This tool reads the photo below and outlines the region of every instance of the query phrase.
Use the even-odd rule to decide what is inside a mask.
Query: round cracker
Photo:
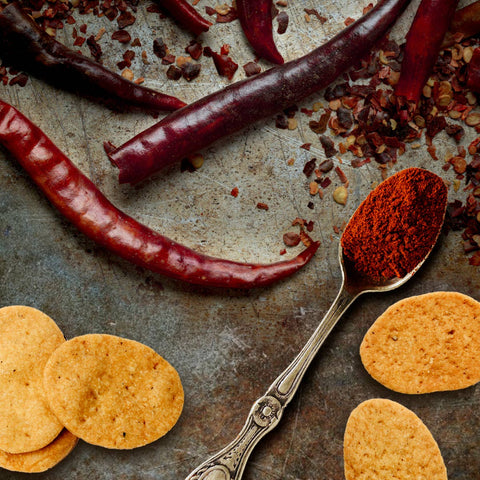
[[[69,431],[88,443],[114,449],[129,449],[145,445],[165,435],[176,423],[182,411],[184,399],[183,388],[178,374],[172,366],[152,349],[138,342],[106,334],[90,334],[71,339],[57,349],[47,363],[44,373],[44,385],[51,408]]]
[[[10,453],[25,453],[43,448],[57,437],[63,426],[51,411],[43,394],[43,369],[52,352],[65,340],[61,331],[52,319],[38,310],[25,306],[9,306],[0,309],[0,450]]]
[[[353,410],[347,422],[344,438],[344,468],[346,480],[375,480],[412,479],[447,480],[446,468],[439,448],[435,440],[426,426],[416,414],[398,403],[385,399],[371,399],[362,403]]]
[[[461,389],[468,387],[480,381],[480,303],[465,295],[455,292],[435,292],[404,299],[391,306],[378,318],[365,335],[360,348],[361,361],[371,376],[389,389],[402,393],[415,394]]]
[[[0,467],[12,471],[27,473],[38,473],[43,472],[55,466],[67,456],[74,448],[79,439],[65,429],[64,429],[55,440],[44,448],[32,452],[16,454],[11,454],[6,452],[0,451]]]

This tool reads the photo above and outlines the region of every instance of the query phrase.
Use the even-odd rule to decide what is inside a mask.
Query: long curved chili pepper
[[[186,0],[157,0],[158,3],[176,20],[183,26],[192,33],[197,36],[204,32],[208,31],[212,24],[198,13],[195,8],[190,5]]]
[[[419,102],[423,88],[433,70],[436,61],[444,38],[451,22],[459,0],[422,0],[406,37],[406,42],[399,81],[395,87],[395,95],[405,97],[408,101]]]
[[[137,107],[151,111],[172,111],[183,107],[186,103],[176,98],[136,84],[107,69],[100,64],[66,47],[41,30],[32,18],[16,2],[6,6],[0,13],[0,57],[10,65],[44,79],[57,87],[81,93],[86,96],[96,98],[117,108],[123,108],[127,105]]]
[[[283,64],[284,60],[282,56],[279,52],[274,42],[272,27],[272,0],[236,0],[236,6],[237,14],[243,31],[250,44],[258,55],[273,63],[279,64]]]
[[[221,138],[234,133],[260,119],[268,117],[292,105],[333,82],[339,75],[357,63],[377,42],[400,15],[410,0],[380,0],[378,4],[365,15],[326,43],[303,57],[272,68],[258,75],[232,84],[191,104],[176,112],[171,113],[161,121],[109,153],[109,158],[119,169],[119,182],[124,183],[136,183],[163,168],[176,162],[206,147]]]
[[[460,35],[462,39],[467,38],[480,33],[480,0],[478,0],[458,10],[455,13],[449,29],[443,41],[442,48],[446,48],[456,43],[456,36]]]
[[[39,128],[12,106],[0,100],[0,142],[20,163],[40,189],[57,209],[82,232],[91,239],[112,252],[137,265],[169,277],[200,285],[233,288],[248,288],[264,286],[293,274],[309,261],[317,249],[319,244],[315,242],[293,259],[266,265],[241,263],[215,258],[200,254],[167,238],[135,220],[115,207],[96,187],[52,142]]]

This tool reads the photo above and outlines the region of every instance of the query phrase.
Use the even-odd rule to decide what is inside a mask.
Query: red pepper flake
[[[257,204],[257,209],[268,211],[269,209],[268,205],[266,203],[260,202],[258,203]]]
[[[322,134],[319,138],[322,146],[325,152],[325,155],[329,158],[335,155],[337,152],[336,148],[335,148],[333,140],[329,137]]]
[[[86,39],[85,37],[77,36],[74,41],[73,44],[75,46],[82,46]]]
[[[27,74],[21,73],[17,75],[10,79],[9,84],[10,86],[17,85],[21,87],[23,87],[27,84],[28,78]]]
[[[344,22],[345,26],[348,26],[354,23],[355,21],[356,20],[350,17],[347,17]]]
[[[130,42],[131,40],[131,36],[129,32],[125,30],[118,30],[113,33],[111,37],[112,39],[117,41],[120,43],[125,44]]]
[[[157,57],[162,59],[167,56],[168,52],[168,48],[164,42],[162,38],[156,38],[153,42],[153,51],[154,53]]]
[[[185,62],[181,67],[182,75],[186,80],[190,82],[191,81],[198,77],[199,74],[201,70],[201,65],[196,63],[190,62]]]
[[[102,54],[102,50],[101,47],[95,39],[95,38],[92,34],[91,36],[87,38],[87,44],[90,50],[92,56],[98,61]]]
[[[302,242],[307,248],[313,244],[313,240],[311,238],[305,231],[301,230],[299,234],[300,238]]]
[[[176,57],[172,54],[167,54],[166,56],[162,58],[162,65],[170,65],[176,62]]]
[[[348,183],[348,180],[345,174],[341,169],[342,168],[338,167],[339,166],[335,167],[335,171],[337,174],[341,182],[345,184],[346,183]]]
[[[327,20],[327,18],[321,15],[320,14],[316,9],[311,9],[305,8],[304,10],[307,14],[308,15],[312,15],[316,17],[320,22],[322,24],[324,24]]]
[[[87,26],[86,24],[82,24],[79,28],[80,32],[84,34],[87,32]]]
[[[315,170],[316,166],[316,158],[312,158],[311,160],[307,161],[303,169],[303,172],[307,178],[309,178]]]
[[[182,70],[174,65],[170,65],[166,72],[166,75],[168,79],[173,80],[179,80],[182,76]]]
[[[186,53],[188,53],[194,60],[198,60],[202,54],[203,52],[203,46],[198,41],[194,40],[193,39],[185,49]]]
[[[231,191],[231,193],[230,191],[231,196],[236,197],[234,198],[238,197],[239,193],[239,191],[238,187],[234,187]]]
[[[287,13],[283,11],[277,15],[276,19],[278,23],[277,32],[279,34],[284,34],[287,30],[289,22],[289,17]]]
[[[305,143],[301,145],[300,148],[304,149],[308,151],[309,151],[311,147],[311,143]]]
[[[252,76],[260,73],[261,72],[261,68],[258,64],[258,63],[251,61],[244,65],[243,68],[247,77],[251,77]]]
[[[235,63],[227,54],[214,52],[210,47],[205,47],[203,52],[206,57],[211,57],[213,60],[216,68],[219,75],[223,76],[231,80],[235,73],[238,68],[238,64]],[[224,47],[222,47],[222,51],[225,51]]]
[[[135,22],[136,18],[135,17],[131,12],[125,11],[120,14],[117,19],[117,22],[120,29],[124,29],[126,27],[131,25]]]
[[[284,244],[288,247],[293,247],[298,246],[301,240],[300,235],[294,232],[288,232],[283,235],[283,240]]]

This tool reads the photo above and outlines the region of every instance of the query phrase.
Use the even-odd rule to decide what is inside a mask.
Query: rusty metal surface
[[[173,430],[154,444],[131,451],[109,451],[80,442],[70,456],[51,471],[34,476],[40,480],[93,480],[182,479],[196,466],[231,440],[239,431],[251,405],[301,348],[334,298],[341,278],[336,255],[339,236],[333,228],[342,225],[381,176],[375,164],[352,170],[347,160],[342,166],[350,181],[348,203],[343,207],[334,203],[330,195],[312,200],[302,168],[307,159],[324,157],[316,135],[308,129],[308,118],[300,115],[298,130],[277,130],[270,118],[205,151],[205,165],[194,173],[182,173],[176,167],[135,188],[117,185],[116,173],[103,152],[104,139],[119,144],[156,121],[148,115],[115,113],[89,101],[56,90],[31,77],[25,88],[0,86],[0,94],[38,124],[102,190],[113,202],[136,218],[172,238],[211,255],[239,260],[267,262],[279,260],[283,233],[290,230],[292,219],[299,217],[316,222],[311,236],[323,242],[314,260],[295,277],[264,290],[234,292],[193,287],[142,271],[103,251],[75,230],[47,203],[15,161],[0,150],[0,305],[23,304],[38,308],[54,318],[67,338],[86,333],[108,333],[134,339],[153,347],[179,370],[186,394],[184,413]],[[458,233],[442,238],[431,259],[408,284],[396,292],[362,297],[344,317],[318,355],[279,427],[265,438],[253,454],[245,472],[246,480],[343,479],[342,447],[345,424],[350,411],[361,401],[377,396],[391,398],[416,411],[439,442],[451,480],[480,479],[480,388],[418,396],[395,395],[372,380],[362,367],[357,350],[366,330],[389,305],[403,297],[438,290],[455,290],[480,299],[480,270],[468,265]],[[161,62],[150,52],[153,39],[161,35],[176,55],[182,55],[190,37],[170,21],[147,13],[141,4],[134,29],[152,63],[143,66],[138,49],[134,72],[146,78],[145,84],[192,101],[228,82],[220,80],[208,58],[202,60],[202,74],[192,83],[167,81]],[[291,60],[340,30],[346,17],[358,17],[367,2],[297,0],[286,7],[291,20],[287,34],[276,37],[281,52]],[[217,51],[224,42],[230,44],[233,58],[241,65],[254,58],[241,33],[238,22],[213,26],[203,41]],[[108,30],[102,41],[105,64],[114,70],[123,50],[109,38],[116,25],[88,16],[89,32],[94,33],[102,26]],[[433,162],[424,149],[406,152],[394,170],[413,165],[427,167],[446,178],[441,161]],[[401,39],[411,19],[415,0],[393,32]],[[307,24],[303,8],[316,8],[329,19],[323,26],[313,17]],[[28,476],[1,470],[1,480],[19,480]],[[440,153],[454,147],[446,136],[437,141]],[[298,106],[308,107],[322,98],[320,94]],[[269,204],[269,211],[256,209],[258,201]],[[298,148],[307,141],[313,144],[310,152]],[[68,30],[58,38],[71,45]],[[229,195],[234,186],[239,188],[239,197]],[[244,76],[241,67],[234,80]],[[201,0],[198,9],[208,4]],[[313,200],[314,210],[306,205]]]

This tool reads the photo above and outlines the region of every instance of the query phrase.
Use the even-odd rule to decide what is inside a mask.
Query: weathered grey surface
[[[141,221],[179,241],[211,255],[233,259],[266,262],[279,260],[283,233],[290,230],[291,221],[297,216],[316,222],[312,237],[323,242],[313,262],[295,277],[267,289],[245,292],[212,290],[186,285],[140,270],[100,249],[70,226],[46,201],[16,163],[0,150],[0,305],[23,304],[37,307],[55,319],[67,337],[94,332],[111,333],[140,341],[154,348],[179,370],[186,393],[185,409],[177,426],[164,438],[144,448],[125,452],[103,450],[81,442],[73,453],[55,469],[35,477],[40,480],[131,480],[144,479],[179,480],[237,434],[251,405],[300,349],[337,293],[340,277],[336,254],[339,237],[332,227],[341,226],[381,176],[375,164],[352,170],[347,159],[342,166],[350,181],[350,195],[345,208],[334,203],[331,197],[311,199],[302,170],[305,160],[323,155],[315,135],[308,129],[308,117],[298,114],[299,128],[293,131],[277,130],[271,118],[205,151],[206,163],[197,173],[180,173],[176,167],[136,188],[117,185],[116,174],[102,150],[103,139],[119,144],[155,121],[147,115],[114,113],[93,103],[56,90],[32,78],[26,88],[0,87],[0,95],[35,121],[114,202]],[[373,381],[361,366],[357,349],[368,327],[390,304],[407,296],[438,290],[456,290],[479,299],[480,273],[463,256],[460,235],[444,237],[430,260],[406,287],[386,295],[361,297],[336,328],[306,376],[304,383],[279,427],[264,440],[252,456],[244,477],[248,480],[343,479],[343,432],[349,412],[361,401],[378,396],[394,399],[415,411],[430,428],[444,455],[450,480],[480,479],[480,390],[476,387],[457,392],[417,396],[396,395]],[[175,24],[146,13],[141,5],[133,36],[139,36],[152,63],[146,67],[139,61],[132,67],[137,76],[146,76],[146,84],[191,101],[219,87],[220,80],[207,58],[202,60],[202,75],[192,83],[166,81],[165,68],[152,54],[151,43],[156,36],[163,36],[175,55],[182,55],[189,38]],[[346,16],[358,17],[367,2],[295,0],[287,8],[291,20],[287,36],[276,37],[281,52],[291,60],[341,29]],[[223,43],[230,43],[233,58],[241,65],[254,58],[236,23],[214,25],[204,41],[217,51]],[[423,149],[402,156],[395,169],[413,165],[426,167],[452,180]],[[113,68],[122,55],[107,33],[102,40],[105,64]],[[314,7],[329,18],[323,26],[314,18],[306,24],[303,9]],[[91,34],[103,25],[111,34],[115,25],[85,16]],[[410,8],[394,34],[401,38],[412,16]],[[28,476],[0,470],[1,480],[19,480]],[[440,153],[454,147],[445,136],[436,141]],[[266,202],[270,208],[267,212],[256,208],[257,202]],[[299,148],[304,142],[313,142],[310,153]],[[239,187],[239,197],[229,195],[233,187]],[[310,107],[319,95],[299,106]],[[292,167],[286,163],[290,157],[297,159]],[[72,42],[68,34],[59,40]],[[312,199],[314,210],[306,207]],[[242,78],[241,67],[235,79]],[[199,9],[209,4],[202,0]]]

